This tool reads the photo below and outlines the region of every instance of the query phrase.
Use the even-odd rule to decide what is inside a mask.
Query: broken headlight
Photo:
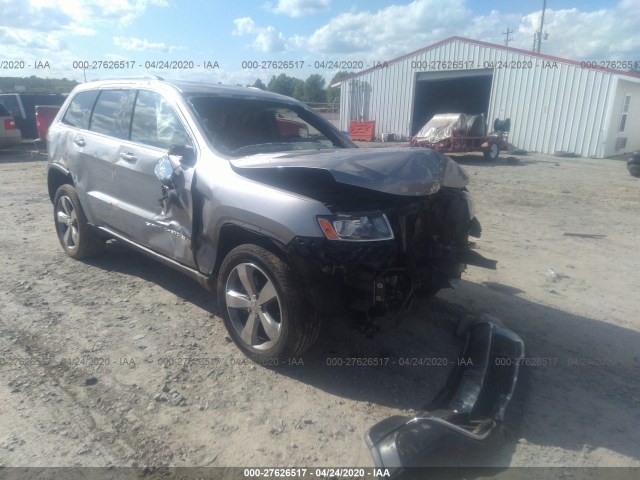
[[[359,241],[372,241],[389,240],[394,238],[393,232],[385,214],[378,212],[372,213],[341,213],[330,216],[324,216],[318,217],[319,224],[325,236],[330,240]]]

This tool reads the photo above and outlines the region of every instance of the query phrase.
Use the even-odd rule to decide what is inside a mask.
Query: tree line
[[[62,94],[68,94],[79,83],[65,78],[60,79],[42,78],[33,75],[29,77],[0,77],[0,93],[22,93],[20,92],[51,94],[51,93]]]
[[[326,103],[339,105],[340,97],[340,87],[335,87],[327,86],[323,77],[319,74],[312,74],[305,80],[289,76],[283,73],[277,76],[273,75],[268,84],[266,86],[259,78],[250,86],[292,97],[307,103]],[[329,84],[351,75],[353,72],[339,71],[332,79]]]
[[[340,97],[340,87],[333,87],[327,86],[324,78],[319,74],[312,74],[304,80],[284,74],[273,75],[267,85],[258,78],[251,86],[292,97],[307,103],[326,103],[339,105]],[[28,77],[0,77],[0,93],[18,93],[22,92],[33,93],[51,93],[68,94],[79,82],[74,80],[49,78],[42,78],[34,76]],[[340,71],[334,75],[329,84],[351,75],[352,72]]]

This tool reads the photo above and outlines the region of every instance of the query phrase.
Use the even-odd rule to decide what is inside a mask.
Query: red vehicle
[[[49,127],[53,121],[61,106],[45,105],[39,105],[35,107],[35,116],[37,131],[39,136],[38,140],[45,141],[47,140],[48,131]]]
[[[298,137],[305,138],[309,137],[309,133],[308,126],[304,123],[288,119],[279,114],[276,117],[276,121],[278,129],[280,135],[284,137]]]
[[[509,119],[502,121],[498,119],[494,122],[494,131],[486,133],[487,129],[484,115],[476,115],[451,113],[449,114],[436,114],[420,130],[416,135],[410,138],[410,145],[428,148],[444,153],[455,153],[482,152],[486,160],[495,160],[499,155],[500,150],[507,150],[510,146],[507,140],[510,123]]]

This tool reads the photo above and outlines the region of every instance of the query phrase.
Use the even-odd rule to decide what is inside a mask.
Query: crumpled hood
[[[336,182],[396,195],[411,196],[425,196],[438,192],[449,163],[448,159],[441,154],[430,149],[404,147],[406,148],[368,148],[301,151],[261,154],[230,160],[233,167],[240,174],[248,174],[255,169],[315,169],[329,173]]]

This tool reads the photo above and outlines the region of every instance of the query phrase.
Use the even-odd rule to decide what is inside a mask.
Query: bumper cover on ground
[[[366,432],[365,437],[376,467],[388,468],[392,476],[400,474],[404,467],[429,466],[429,452],[436,449],[453,436],[466,439],[472,443],[485,441],[502,422],[506,408],[512,397],[518,377],[519,368],[524,355],[524,344],[517,335],[505,328],[490,322],[472,324],[467,333],[465,345],[456,367],[444,388],[427,409],[414,417],[394,416],[381,421]]]

